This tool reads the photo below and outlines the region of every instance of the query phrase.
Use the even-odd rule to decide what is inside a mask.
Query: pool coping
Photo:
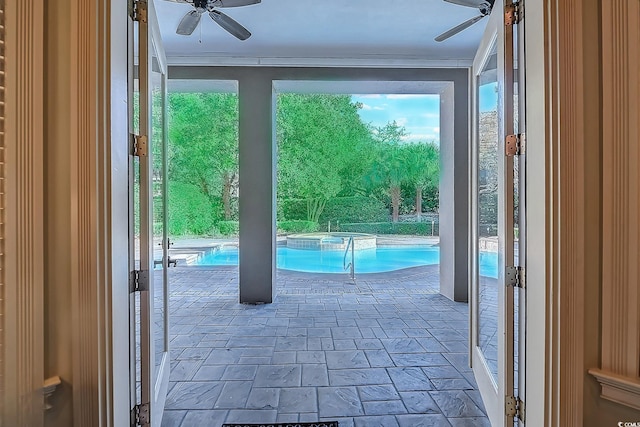
[[[432,272],[436,269],[439,274],[440,264],[431,264],[433,265],[414,266],[386,272],[362,273],[356,273],[356,278],[360,276],[364,276],[369,279],[386,278],[406,278]],[[331,273],[305,272],[276,268],[276,275],[285,278],[296,278],[300,277],[311,278],[324,278],[328,280],[350,279],[348,272],[342,273]],[[175,267],[170,267],[170,269],[193,270],[218,272],[225,272],[238,270],[238,266],[223,265],[219,266],[205,265],[198,266],[196,265],[179,265]]]

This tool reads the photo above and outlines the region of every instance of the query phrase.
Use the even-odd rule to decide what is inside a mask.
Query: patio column
[[[276,232],[275,197],[275,175],[274,112],[272,80],[255,71],[239,81],[239,218],[240,222],[239,239],[239,303],[272,303],[275,292]]]
[[[468,85],[457,79],[455,86],[451,83],[440,94],[441,103],[440,110],[440,164],[441,170],[440,193],[440,290],[441,294],[455,301],[464,302],[468,301],[468,261],[469,173],[468,144],[469,138]]]

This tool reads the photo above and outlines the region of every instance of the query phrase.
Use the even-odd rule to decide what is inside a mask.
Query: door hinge
[[[510,157],[511,156],[517,156],[525,154],[526,144],[526,136],[523,132],[523,134],[517,134],[507,135],[505,139],[505,155]]]
[[[149,425],[150,421],[150,407],[149,403],[144,403],[146,404],[141,404],[137,405],[132,409],[131,414],[131,423],[132,427],[143,426]]]
[[[517,288],[526,289],[526,275],[525,268],[518,266],[507,266],[505,273],[505,282],[506,286],[517,287]]]
[[[137,22],[147,23],[147,0],[134,0],[133,2],[132,19]]]
[[[525,420],[525,408],[524,403],[519,397],[513,396],[507,396],[506,398],[505,411],[505,415],[513,417],[521,420],[524,424]]]
[[[148,154],[148,137],[145,135],[132,135],[132,154],[137,157],[146,157]]]
[[[520,2],[514,2],[504,6],[504,22],[505,26],[511,26],[516,24],[520,22],[523,14],[523,10],[522,6]]]
[[[149,287],[148,288],[149,282],[149,272],[146,270],[135,270],[130,272],[129,285],[130,293],[132,293],[144,291],[148,291]]]

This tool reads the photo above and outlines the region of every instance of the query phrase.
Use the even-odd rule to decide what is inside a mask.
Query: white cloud
[[[430,126],[410,126],[408,129],[409,131],[417,133],[430,133],[434,131],[434,127]]]
[[[434,132],[439,134],[440,132],[440,128],[438,127],[434,127],[433,130]]]
[[[378,111],[384,111],[385,109],[385,108],[378,106],[374,106],[361,102],[361,109],[367,111],[373,110]]]
[[[424,96],[426,95],[407,94],[390,94],[385,96],[388,99],[409,99],[414,98],[417,96]]]
[[[395,122],[400,126],[406,126],[408,122],[408,119],[405,117],[402,117],[395,119]]]
[[[428,119],[435,119],[439,118],[439,113],[425,113],[421,115],[421,116]]]

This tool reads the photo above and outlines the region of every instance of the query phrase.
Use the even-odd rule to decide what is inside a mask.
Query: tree
[[[169,180],[196,185],[209,199],[213,204],[218,196],[222,201],[224,220],[232,219],[231,199],[238,191],[238,102],[236,94],[213,93],[172,93],[169,97],[170,133],[169,168]]]
[[[367,146],[371,146],[371,137],[369,129],[361,120],[358,114],[359,105],[352,103],[350,95],[302,94],[281,94],[278,98],[277,123],[278,167],[278,197],[303,199],[307,201],[307,220],[317,222],[326,204],[327,200],[339,194],[343,189],[359,179],[365,164],[361,161]]]
[[[367,179],[371,185],[383,185],[386,189],[387,195],[390,197],[392,210],[392,221],[397,222],[399,218],[399,211],[401,200],[401,189],[402,183],[408,179],[408,175],[406,167],[407,146],[401,143],[402,138],[407,134],[405,128],[393,121],[384,126],[375,130],[375,137],[377,141],[375,159]]]
[[[421,221],[423,191],[427,189],[437,189],[439,184],[440,167],[439,166],[439,147],[433,143],[419,143],[406,146],[406,165],[408,180],[415,190],[415,202],[417,221]]]

